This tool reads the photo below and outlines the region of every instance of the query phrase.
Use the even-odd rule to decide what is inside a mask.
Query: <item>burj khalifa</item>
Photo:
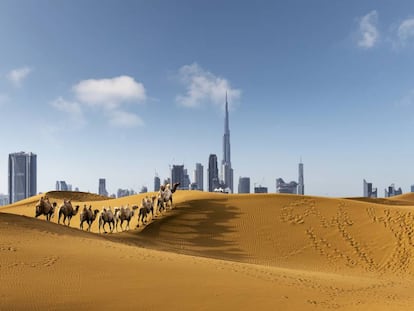
[[[230,138],[229,121],[228,103],[227,98],[227,94],[226,92],[225,113],[225,120],[223,140],[223,158],[221,164],[221,175],[222,183],[226,186],[224,187],[230,188],[230,192],[234,192],[233,183],[233,170],[231,166]]]

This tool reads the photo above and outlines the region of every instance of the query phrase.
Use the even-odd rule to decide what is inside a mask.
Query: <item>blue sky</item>
[[[252,185],[261,184],[275,192],[275,179],[297,180],[297,166],[301,156],[305,169],[305,194],[337,196],[358,196],[362,194],[362,179],[373,182],[383,197],[384,188],[393,183],[407,193],[414,182],[413,167],[414,149],[411,139],[414,132],[414,3],[410,1],[269,1],[37,1],[3,1],[0,6],[0,101],[2,142],[0,149],[0,192],[7,193],[7,157],[10,152],[29,151],[38,154],[38,191],[54,190],[56,180],[65,180],[83,191],[97,192],[99,178],[106,177],[108,190],[113,193],[119,188],[139,189],[145,184],[152,190],[155,171],[163,179],[169,175],[169,164],[184,164],[192,174],[196,162],[202,163],[206,170],[209,153],[216,153],[221,161],[224,115],[223,111],[225,90],[229,92],[232,163],[236,184],[240,176],[250,176]]]

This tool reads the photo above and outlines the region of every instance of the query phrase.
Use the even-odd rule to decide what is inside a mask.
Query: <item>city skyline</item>
[[[414,129],[414,85],[412,55],[414,48],[414,3],[402,0],[396,5],[383,1],[348,2],[334,1],[292,1],[288,3],[241,3],[236,1],[196,3],[189,1],[168,2],[155,0],[150,2],[126,1],[119,3],[90,0],[86,2],[14,1],[0,1],[0,35],[2,39],[2,54],[0,58],[0,107],[3,117],[0,128],[4,136],[0,152],[0,193],[8,193],[7,158],[9,153],[23,151],[37,153],[38,178],[37,191],[42,192],[54,189],[56,181],[66,180],[83,191],[97,192],[97,179],[105,176],[109,193],[116,193],[118,189],[140,189],[144,185],[152,189],[155,170],[163,179],[170,176],[169,166],[178,163],[191,170],[199,162],[207,171],[209,154],[217,154],[221,165],[223,129],[226,90],[231,118],[231,163],[236,183],[240,176],[250,176],[251,185],[262,185],[273,191],[276,177],[283,176],[284,180],[298,180],[297,164],[301,156],[306,166],[305,194],[340,197],[361,196],[361,180],[370,180],[379,190],[379,196],[392,183],[408,192],[414,181],[411,165],[414,149],[409,143]]]
[[[37,177],[37,155],[31,152],[18,152],[9,154],[9,185],[13,184],[14,176],[20,176],[19,179],[24,179],[25,187],[29,189],[17,199],[9,193],[17,192],[9,186],[8,196],[0,193],[1,199],[0,205],[7,205],[10,197],[15,202],[36,194]],[[212,171],[207,177],[208,189],[204,190],[197,185],[204,184],[203,175],[203,167],[200,163],[196,163],[196,168],[194,171],[193,183],[189,177],[188,170],[182,165],[173,165],[170,172],[171,176],[164,180],[164,184],[177,182],[185,187],[180,187],[185,190],[197,190],[214,192],[216,188],[221,187],[218,176],[217,157],[214,153],[209,155],[209,168],[207,172]],[[298,182],[294,181],[287,183],[280,177],[276,179],[276,191],[273,193],[288,193],[302,195],[304,194],[304,165],[301,160],[298,165]],[[98,191],[90,191],[104,196],[119,197],[132,195],[138,193],[133,189],[126,189],[118,188],[116,192],[110,193],[106,190],[106,178],[99,178],[98,185]],[[378,198],[377,188],[374,188],[372,183],[368,183],[364,178],[363,183],[362,197],[369,197]],[[414,192],[414,184],[410,186],[410,191],[403,191],[400,186],[397,190],[393,183],[385,189],[384,198],[402,194],[408,192]],[[250,177],[239,177],[238,188],[237,193],[251,193]],[[73,190],[71,185],[62,180],[58,180],[54,190],[59,191],[82,191],[77,187]],[[254,193],[261,193],[264,189],[267,193],[268,186],[255,183],[253,187]],[[157,174],[154,177],[154,186],[153,191],[158,191],[160,184],[160,178]],[[139,193],[148,192],[148,186],[142,185]],[[201,183],[196,182],[198,179]]]

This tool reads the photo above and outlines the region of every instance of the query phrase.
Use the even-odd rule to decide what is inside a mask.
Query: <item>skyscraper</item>
[[[239,180],[238,189],[238,193],[250,193],[250,178],[248,177],[240,177]]]
[[[185,174],[184,165],[173,165],[171,172],[171,186],[175,183],[180,183],[181,187],[183,187],[185,190],[184,185],[185,187]],[[188,189],[188,184],[187,187],[186,189]]]
[[[197,186],[197,190],[199,190],[203,191],[203,178],[204,180],[203,171],[203,165],[199,163],[196,163],[196,168],[194,174],[194,182],[195,182]]]
[[[156,192],[160,190],[160,178],[157,176],[155,176],[154,179],[154,192]]]
[[[213,192],[215,188],[218,188],[219,184],[218,171],[217,156],[214,154],[210,154],[209,158],[208,175],[208,190],[209,192]]]
[[[299,166],[299,170],[298,185],[298,189],[297,191],[299,195],[304,195],[304,167],[302,161],[300,161]]]
[[[8,180],[9,192],[9,199],[11,204],[20,200],[36,195],[37,189],[37,158],[36,154],[32,153],[18,152],[20,153],[15,153],[9,154]]]
[[[189,176],[188,171],[187,169],[184,169],[184,182],[183,184],[179,184],[184,188],[182,189],[190,189],[190,187],[191,181]]]
[[[222,181],[226,187],[230,188],[230,192],[234,192],[233,183],[233,170],[231,166],[231,162],[230,141],[229,118],[228,105],[227,96],[226,92],[225,113],[225,120],[223,140],[223,157],[221,165],[221,177]]]
[[[100,178],[99,181],[99,187],[98,194],[104,196],[108,196],[108,193],[106,189],[106,179],[104,178]]]

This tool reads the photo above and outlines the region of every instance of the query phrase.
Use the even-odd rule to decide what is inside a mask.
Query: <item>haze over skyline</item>
[[[275,193],[275,180],[280,177],[287,181],[298,179],[298,164],[301,156],[304,164],[305,195],[362,196],[362,179],[373,183],[382,198],[386,187],[393,183],[407,193],[414,180],[412,163],[414,148],[410,142],[414,131],[414,83],[412,54],[414,50],[414,3],[410,1],[391,2],[387,1],[292,1],[280,3],[259,2],[143,1],[12,1],[0,1],[0,102],[2,143],[0,147],[0,193],[7,193],[7,161],[9,153],[23,151],[37,153],[38,192],[53,190],[57,180],[64,180],[83,191],[98,192],[98,178],[106,178],[108,193],[115,193],[118,188],[139,190],[145,184],[151,191],[155,172],[163,179],[169,176],[169,164],[184,164],[191,176],[197,162],[202,163],[206,172],[209,154],[215,153],[221,163],[225,97],[227,90],[230,113],[231,148],[235,189],[240,176],[251,177],[251,186],[259,183]]]

